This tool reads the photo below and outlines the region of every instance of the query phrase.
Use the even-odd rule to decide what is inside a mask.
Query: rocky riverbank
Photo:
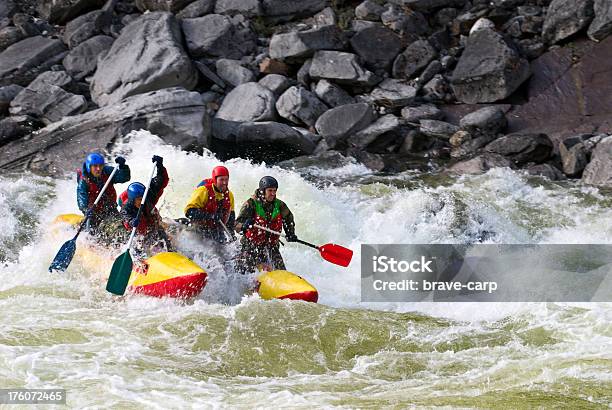
[[[478,173],[497,166],[520,168],[555,179],[578,178],[589,184],[612,186],[612,35],[612,4],[607,0],[394,0],[390,1],[292,0],[63,0],[49,1],[7,0],[0,4],[0,169],[7,171],[28,168],[36,172],[60,174],[74,168],[88,151],[102,147],[110,148],[117,138],[142,127],[187,150],[211,149],[223,157],[239,155],[269,162],[308,156],[323,161],[337,154],[352,156],[376,171],[395,172],[410,169]]]

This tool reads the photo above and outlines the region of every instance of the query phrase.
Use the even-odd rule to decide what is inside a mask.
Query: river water
[[[237,159],[225,162],[231,173],[230,185],[239,206],[252,193],[262,175],[274,175],[280,182],[279,195],[295,213],[298,236],[314,243],[336,242],[355,250],[354,262],[346,269],[324,262],[314,250],[290,243],[282,249],[288,269],[303,276],[319,290],[319,304],[285,301],[262,301],[256,296],[242,296],[242,289],[251,278],[224,273],[219,258],[201,256],[197,261],[209,271],[209,284],[198,298],[190,302],[135,296],[118,299],[104,291],[104,270],[92,273],[74,261],[65,274],[49,274],[46,269],[62,242],[71,235],[50,239],[48,226],[57,214],[77,211],[74,176],[65,180],[29,175],[1,175],[0,183],[0,388],[66,388],[69,407],[118,408],[249,408],[256,407],[327,408],[430,407],[437,406],[495,408],[539,407],[612,408],[612,303],[506,303],[361,303],[360,298],[360,243],[612,243],[612,193],[568,182],[556,183],[499,168],[481,176],[455,177],[410,173],[391,176],[374,175],[363,166],[347,161],[338,168],[319,164],[293,171]],[[163,216],[178,218],[191,191],[219,162],[210,154],[203,156],[181,152],[142,130],[117,147],[132,168],[132,181],[143,181],[151,171],[151,154],[163,155],[171,180],[159,205]],[[181,246],[195,253],[199,245],[185,240]]]

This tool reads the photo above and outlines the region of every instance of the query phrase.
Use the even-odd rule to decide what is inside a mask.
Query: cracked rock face
[[[100,106],[116,103],[129,96],[149,91],[178,86],[191,89],[197,84],[198,74],[189,57],[185,52],[182,46],[182,37],[179,25],[172,14],[163,12],[155,12],[144,15],[125,27],[104,58],[99,63],[91,84],[91,95],[94,102]]]

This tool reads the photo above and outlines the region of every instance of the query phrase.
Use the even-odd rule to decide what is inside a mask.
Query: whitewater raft
[[[197,296],[205,287],[207,280],[207,274],[205,270],[185,256],[176,252],[161,252],[145,260],[143,264],[135,264],[128,283],[128,292],[156,297],[191,298]],[[311,302],[318,302],[318,291],[303,278],[291,272],[284,270],[275,270],[261,273],[257,278],[257,286],[256,290],[263,300],[281,299],[301,300]],[[96,245],[82,241],[77,247],[75,256],[87,270],[95,271],[110,272],[114,259],[118,255],[111,255]],[[83,216],[76,214],[62,214],[55,218],[54,227],[59,228],[67,226],[75,227],[81,223]],[[58,229],[53,231],[57,233]]]

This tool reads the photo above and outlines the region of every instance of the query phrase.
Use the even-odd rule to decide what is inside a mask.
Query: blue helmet
[[[129,200],[133,200],[135,199],[143,196],[145,191],[145,187],[142,183],[138,182],[134,182],[129,185],[127,190],[128,194],[128,198]]]
[[[105,162],[104,158],[100,153],[94,152],[95,153],[90,153],[86,158],[86,159],[85,163],[87,172],[91,172],[90,168],[92,164],[93,165],[104,165]]]

